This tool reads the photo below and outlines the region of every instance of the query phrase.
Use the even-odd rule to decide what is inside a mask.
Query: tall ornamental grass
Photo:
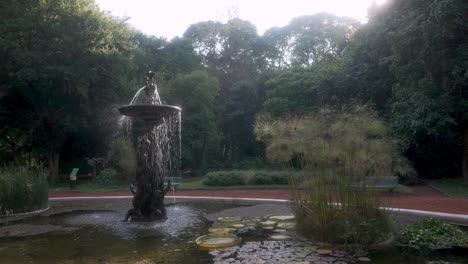
[[[387,237],[391,232],[391,223],[386,211],[380,210],[380,199],[375,187],[365,182],[367,177],[386,177],[395,175],[395,169],[403,158],[400,151],[400,142],[391,136],[391,132],[385,124],[374,112],[366,107],[357,107],[344,111],[325,109],[309,116],[284,118],[279,120],[258,120],[256,127],[257,138],[267,144],[266,153],[268,158],[277,162],[290,163],[296,167],[302,168],[307,173],[304,179],[290,178],[290,184],[293,196],[293,208],[296,215],[299,230],[306,236],[322,241],[336,243],[356,243],[365,245],[377,242]]]
[[[46,208],[48,204],[48,188],[47,175],[46,171],[39,169],[30,169],[23,167],[5,167],[0,169],[0,215],[7,215],[17,213],[27,212],[36,210]]]

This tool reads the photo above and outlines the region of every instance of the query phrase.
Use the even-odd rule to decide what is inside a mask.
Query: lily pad
[[[223,227],[212,227],[207,230],[211,233],[218,234],[228,234],[236,231],[237,230],[233,228]]]
[[[295,223],[289,222],[284,222],[282,223],[278,223],[277,226],[278,228],[287,229],[294,229],[296,225]]]
[[[277,222],[273,221],[263,221],[265,222],[260,222],[260,225],[265,226],[273,226],[277,224]]]
[[[323,255],[327,255],[332,253],[332,250],[328,249],[318,249],[316,252]]]
[[[285,229],[274,229],[273,232],[279,233],[283,233],[288,231]]]
[[[222,223],[229,223],[240,222],[242,219],[239,217],[233,217],[227,216],[229,217],[219,217],[217,220]]]
[[[242,228],[246,226],[243,224],[237,223],[235,224],[230,225],[231,227],[236,228]]]
[[[198,246],[204,248],[217,248],[228,247],[236,245],[240,243],[241,242],[240,238],[232,234],[209,234],[197,238],[195,241]]]
[[[291,236],[284,234],[276,234],[269,236],[270,239],[275,240],[291,240],[292,238]]]
[[[290,221],[295,219],[296,218],[292,215],[272,215],[268,217],[268,219],[276,221]]]

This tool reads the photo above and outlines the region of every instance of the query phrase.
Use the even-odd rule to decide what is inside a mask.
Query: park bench
[[[168,183],[169,180],[171,182],[171,186],[175,187],[179,186],[182,182],[182,177],[165,177],[163,178],[164,184],[166,187]]]
[[[373,176],[368,176],[365,180],[358,182],[352,185],[364,187],[374,187],[381,190],[388,190],[390,191],[394,189],[398,184],[398,177],[394,176],[381,177]]]

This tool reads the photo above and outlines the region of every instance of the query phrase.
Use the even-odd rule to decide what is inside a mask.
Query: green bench
[[[393,190],[398,184],[398,177],[394,176],[381,177],[373,176],[369,176],[364,180],[353,184],[354,186],[369,187],[374,187],[378,189]]]
[[[171,186],[174,186],[175,187],[181,184],[182,182],[182,177],[165,177],[163,178],[164,184],[166,187],[169,181],[171,182]]]

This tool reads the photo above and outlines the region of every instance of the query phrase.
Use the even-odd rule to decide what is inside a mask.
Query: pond
[[[352,259],[358,261],[359,256],[348,257],[346,251],[334,250],[332,254],[320,254],[316,251],[321,248],[333,249],[304,240],[292,231],[287,231],[294,239],[287,241],[276,241],[268,238],[277,231],[254,224],[248,229],[242,229],[238,235],[242,238],[242,243],[238,246],[223,249],[207,250],[201,249],[194,243],[197,237],[208,234],[208,230],[219,217],[228,216],[238,216],[248,220],[272,214],[291,214],[287,203],[271,204],[254,204],[241,202],[235,203],[223,201],[184,201],[170,202],[167,207],[168,220],[162,223],[146,223],[138,224],[121,222],[130,202],[129,199],[92,199],[90,200],[69,200],[53,201],[51,205],[52,209],[38,216],[3,219],[0,228],[0,263],[14,264],[19,263],[139,263],[152,263],[216,263],[287,263],[297,261],[326,261],[320,263],[346,263]],[[362,260],[370,259],[372,263],[428,263],[428,261],[444,261],[452,263],[467,263],[463,256],[449,255],[438,255],[425,258],[399,252],[396,247],[383,250],[369,252]]]

